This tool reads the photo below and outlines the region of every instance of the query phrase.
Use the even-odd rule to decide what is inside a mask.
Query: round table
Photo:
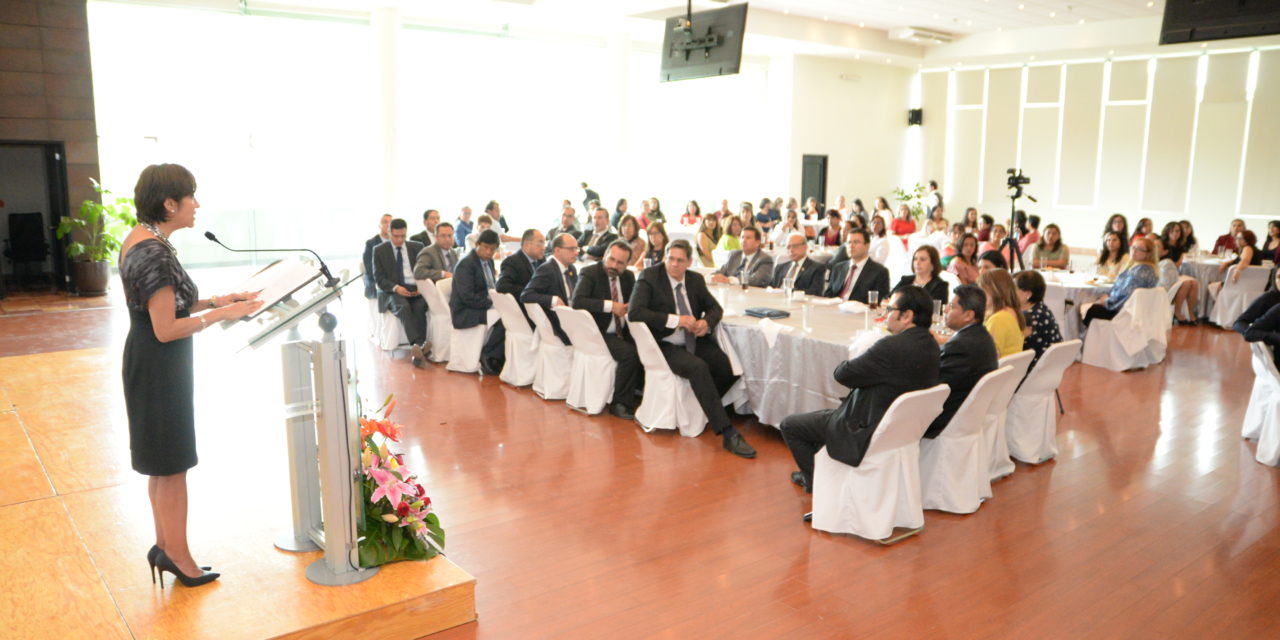
[[[1084,305],[1095,301],[1110,291],[1113,285],[1109,282],[1095,280],[1093,275],[1055,270],[1041,270],[1046,283],[1045,303],[1054,315],[1065,342],[1080,337],[1082,330],[1082,323],[1079,309]]]
[[[1197,318],[1207,318],[1211,303],[1208,288],[1210,283],[1223,281],[1223,272],[1219,270],[1223,259],[1207,256],[1200,258],[1187,257],[1180,266],[1179,273],[1196,279],[1199,284],[1199,307],[1197,311]]]

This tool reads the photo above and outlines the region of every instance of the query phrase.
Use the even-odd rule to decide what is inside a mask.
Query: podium
[[[244,338],[244,348],[260,348],[285,334],[281,352],[292,509],[292,530],[279,535],[273,542],[281,550],[296,552],[323,550],[325,554],[306,568],[306,577],[317,584],[334,586],[358,583],[374,576],[379,569],[359,567],[357,520],[362,504],[357,398],[354,393],[354,375],[347,367],[347,345],[334,335],[339,321],[326,307],[340,298],[343,288],[362,277],[359,273],[350,278],[345,270],[331,283],[306,261],[299,259],[276,262],[254,275],[239,291],[263,291],[264,306],[246,321],[229,323],[229,330]],[[324,336],[319,340],[303,340],[298,327],[314,315]]]

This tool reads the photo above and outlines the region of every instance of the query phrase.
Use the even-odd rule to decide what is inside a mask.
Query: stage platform
[[[5,638],[263,638],[417,638],[476,620],[475,579],[445,557],[388,565],[366,582],[342,587],[319,586],[305,579],[305,570],[321,553],[287,553],[274,548],[271,540],[289,524],[287,465],[278,406],[278,349],[241,354],[217,353],[217,345],[197,354],[197,380],[220,393],[197,392],[201,463],[189,473],[191,546],[197,560],[224,574],[216,583],[198,588],[153,585],[144,555],[154,540],[145,479],[130,470],[117,349],[86,349],[0,358],[0,464],[7,474],[0,486],[0,605],[5,611]],[[250,386],[236,371],[253,370]]]

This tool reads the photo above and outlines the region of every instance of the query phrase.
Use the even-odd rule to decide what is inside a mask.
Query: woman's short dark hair
[[[1046,289],[1046,284],[1044,278],[1038,271],[1032,270],[1023,270],[1014,275],[1015,284],[1017,289],[1030,293],[1029,302],[1034,305],[1043,301]]]
[[[180,201],[186,197],[194,195],[197,186],[193,174],[183,166],[176,164],[160,164],[147,166],[141,173],[135,186],[134,197],[138,221],[153,224],[159,224],[167,221],[169,214],[165,207],[165,201],[169,199]]]
[[[900,314],[906,311],[913,311],[913,325],[927,329],[932,322],[933,300],[923,288],[913,285],[900,288],[893,292],[899,295],[896,307]]]
[[[915,254],[923,251],[927,253],[932,267],[931,278],[937,278],[942,271],[939,252],[933,245],[924,245],[916,249]]]
[[[985,260],[992,263],[997,269],[1006,269],[1008,265],[1004,257],[1000,251],[996,250],[989,250],[978,256],[977,261],[978,262]]]

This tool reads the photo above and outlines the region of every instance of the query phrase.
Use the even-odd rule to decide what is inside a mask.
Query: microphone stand
[[[236,252],[256,253],[261,252],[308,252],[315,256],[319,264],[319,270],[326,279],[325,286],[329,288],[334,288],[338,284],[339,280],[331,274],[327,266],[321,257],[315,251],[308,249],[253,249],[249,250],[235,249],[231,248],[224,244],[210,231],[206,231],[203,236],[229,251]]]

